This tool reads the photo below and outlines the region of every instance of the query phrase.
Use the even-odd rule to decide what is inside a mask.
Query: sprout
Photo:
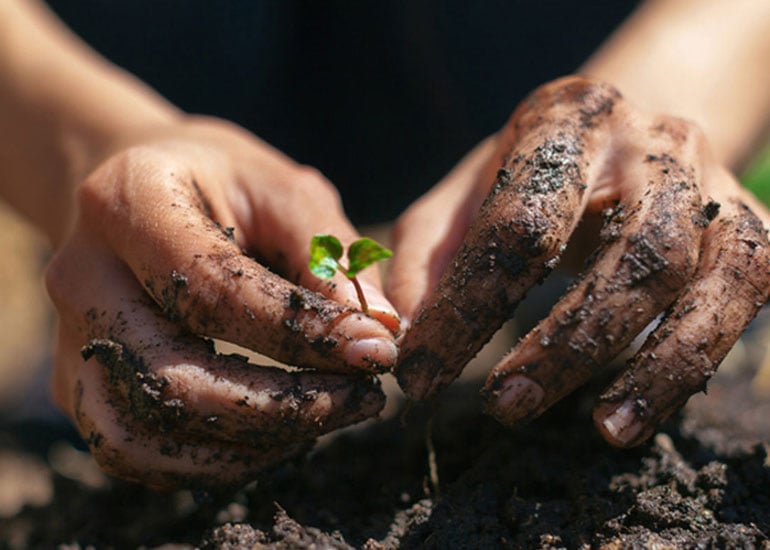
[[[343,246],[336,236],[325,234],[319,234],[312,237],[310,245],[310,255],[309,268],[314,275],[322,279],[331,279],[337,270],[343,273],[354,285],[363,312],[368,314],[368,306],[359,282],[356,276],[362,270],[377,262],[392,256],[392,251],[386,248],[372,239],[364,237],[353,242],[347,250],[348,266],[346,267],[339,262],[343,254]]]

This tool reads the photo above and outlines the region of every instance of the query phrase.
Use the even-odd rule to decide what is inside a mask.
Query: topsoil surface
[[[216,494],[185,491],[159,493],[102,476],[86,455],[61,442],[35,455],[18,432],[2,437],[0,455],[7,473],[27,496],[27,505],[0,522],[0,539],[5,548],[194,548],[607,548],[770,548],[770,400],[757,398],[751,386],[751,372],[738,370],[711,383],[708,396],[698,395],[648,443],[632,451],[614,450],[600,439],[590,420],[590,407],[597,388],[587,388],[527,426],[510,431],[480,413],[477,386],[456,384],[437,402],[412,408],[405,417],[370,423],[322,442],[308,457],[268,472],[243,489]],[[29,486],[42,481],[42,488],[36,492]],[[9,473],[15,463],[17,475]]]

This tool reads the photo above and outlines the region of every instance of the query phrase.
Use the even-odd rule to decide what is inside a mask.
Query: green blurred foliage
[[[770,145],[762,153],[758,155],[750,165],[741,178],[742,184],[756,195],[765,205],[770,206]]]

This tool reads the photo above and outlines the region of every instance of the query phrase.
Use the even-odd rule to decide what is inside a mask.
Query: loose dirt
[[[614,450],[600,439],[589,420],[593,387],[572,397],[527,426],[511,431],[482,415],[476,386],[464,383],[450,389],[438,403],[413,407],[404,419],[396,417],[354,429],[327,440],[305,459],[279,467],[239,491],[219,494],[182,491],[161,494],[102,476],[85,455],[60,442],[39,465],[46,473],[25,474],[30,484],[48,478],[53,489],[47,504],[38,499],[1,523],[0,538],[5,548],[155,547],[172,544],[176,548],[495,548],[770,548],[770,472],[767,443],[770,439],[770,401],[759,399],[751,388],[751,371],[740,370],[714,380],[708,396],[697,396],[648,443],[633,451]],[[3,457],[25,452],[5,436]],[[431,447],[436,464],[433,479],[429,468]],[[429,420],[432,425],[430,445],[426,439]]]

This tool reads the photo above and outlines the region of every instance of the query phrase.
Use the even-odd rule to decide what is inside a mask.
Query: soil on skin
[[[302,461],[284,465],[239,491],[217,494],[180,491],[164,494],[102,477],[82,454],[67,467],[56,456],[44,462],[54,491],[46,504],[29,505],[0,524],[0,540],[5,548],[155,547],[172,544],[174,548],[497,548],[770,548],[770,474],[766,442],[770,441],[770,401],[757,399],[751,389],[749,373],[735,373],[712,384],[708,396],[697,396],[647,444],[633,451],[614,450],[600,439],[590,420],[591,390],[575,395],[537,421],[511,432],[479,412],[478,388],[460,384],[449,389],[438,403],[411,409],[404,422],[396,417],[347,432],[326,442]],[[6,436],[3,453],[22,453]],[[431,476],[428,450],[434,448],[435,468]]]

